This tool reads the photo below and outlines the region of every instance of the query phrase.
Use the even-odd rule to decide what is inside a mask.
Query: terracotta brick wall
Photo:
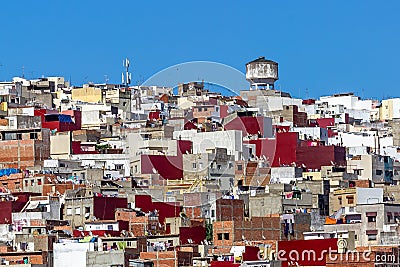
[[[175,251],[168,251],[164,252],[140,252],[140,259],[151,260],[153,260],[154,264],[154,267],[177,267],[177,257]]]

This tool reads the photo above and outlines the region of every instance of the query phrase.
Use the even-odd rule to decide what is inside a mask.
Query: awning
[[[366,230],[366,234],[369,235],[374,235],[378,234],[378,230]]]

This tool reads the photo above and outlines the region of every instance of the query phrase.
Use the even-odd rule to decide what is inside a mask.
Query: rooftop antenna
[[[24,78],[24,71],[25,67],[23,65],[22,67],[22,78]]]
[[[129,88],[128,87],[131,82],[131,73],[129,71],[130,62],[128,58],[126,58],[123,62],[123,66],[125,69],[125,73],[122,73],[122,84],[126,85],[125,86],[125,88]]]

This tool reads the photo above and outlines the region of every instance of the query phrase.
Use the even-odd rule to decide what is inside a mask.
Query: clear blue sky
[[[104,82],[106,74],[111,82],[120,82],[123,58],[129,57],[132,63],[133,81],[145,80],[153,74],[169,66],[187,61],[204,60],[220,62],[244,71],[245,63],[262,55],[279,62],[281,88],[295,96],[304,95],[307,87],[310,96],[352,91],[364,96],[377,98],[399,96],[400,77],[398,69],[400,58],[400,1],[394,1],[312,1],[225,1],[221,0],[189,1],[141,1],[137,0],[121,1],[100,0],[96,1],[72,0],[26,1],[2,0],[0,4],[0,80],[7,80],[22,74],[22,65],[28,78],[55,75],[71,77],[73,84],[78,85],[88,81]]]

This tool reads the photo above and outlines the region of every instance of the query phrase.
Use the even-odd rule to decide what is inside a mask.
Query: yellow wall
[[[380,108],[380,120],[391,120],[393,116],[393,101],[392,99],[388,99],[386,100],[382,100],[382,104]]]
[[[321,177],[321,172],[303,172],[302,177],[305,179],[310,176],[312,176],[312,180],[319,180],[323,179]]]
[[[101,89],[92,87],[88,87],[86,88],[76,88],[72,89],[72,100],[75,101],[79,101],[77,100],[84,102],[95,103],[102,102],[102,93]]]
[[[6,102],[1,102],[0,106],[0,110],[3,111],[7,111],[8,107],[8,103]]]

